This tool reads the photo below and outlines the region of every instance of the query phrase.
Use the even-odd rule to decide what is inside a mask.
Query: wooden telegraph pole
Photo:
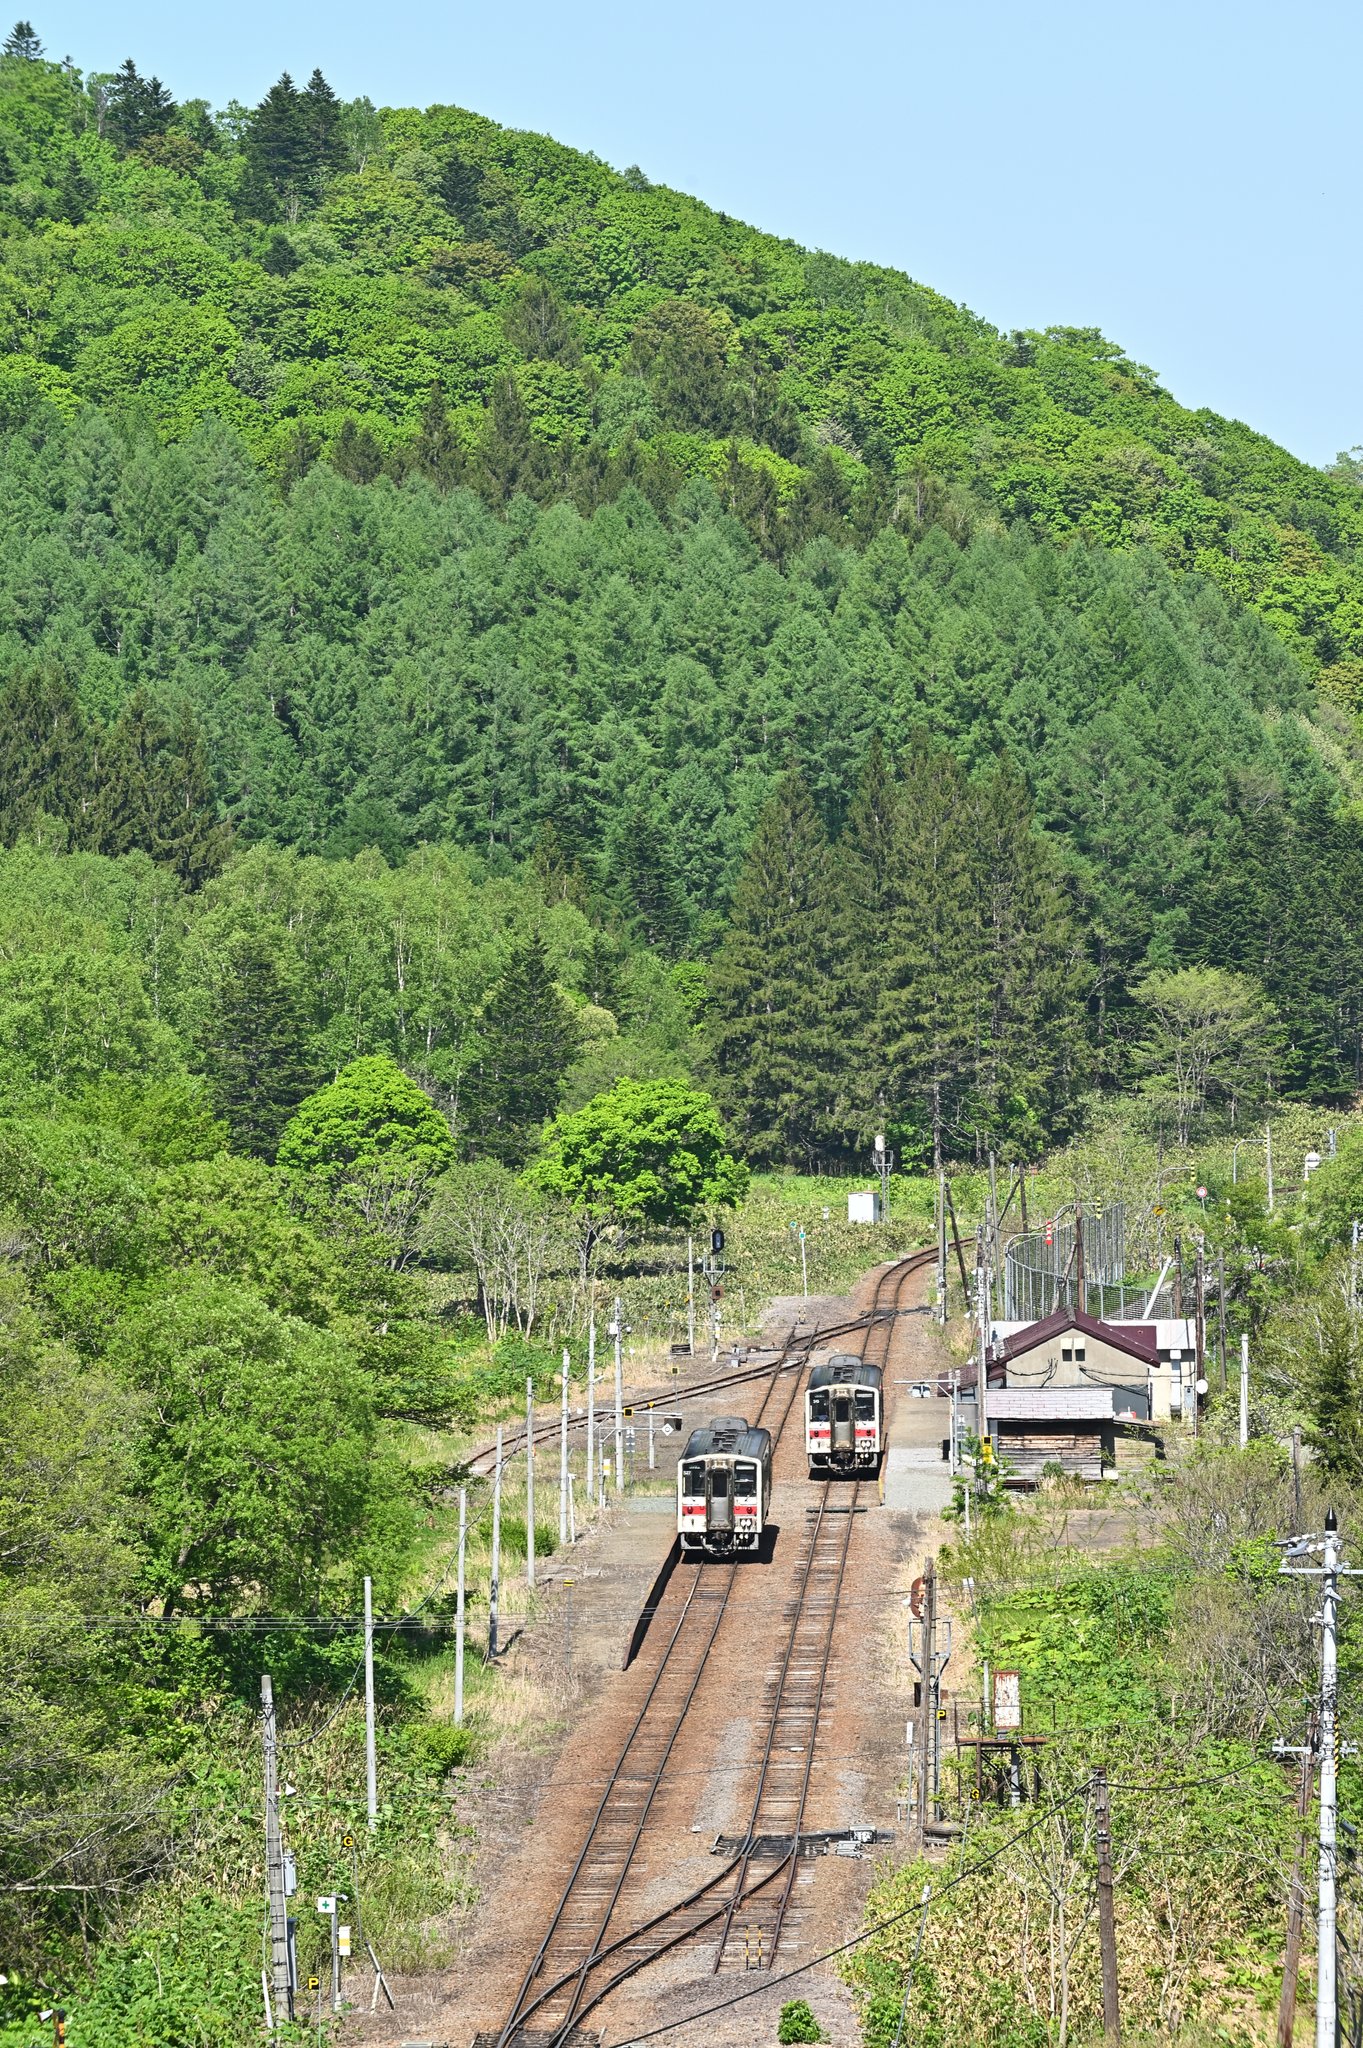
[[[1289,1905],[1285,1958],[1277,2027],[1277,2048],[1292,2048],[1296,2010],[1305,1898],[1302,1871],[1305,1829],[1314,1783],[1316,1720],[1314,1714],[1309,1717],[1301,1761],[1298,1814],[1301,1823],[1295,1849]]]
[[[1093,1771],[1099,1933],[1101,1950],[1104,2042],[1111,2048],[1116,2048],[1120,2041],[1120,2029],[1113,1879],[1111,1853],[1109,1790],[1106,1769],[1100,1766]]]

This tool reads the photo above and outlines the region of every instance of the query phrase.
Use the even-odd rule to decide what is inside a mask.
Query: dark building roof
[[[1150,1325],[1125,1325],[1103,1322],[1071,1307],[1062,1307],[1047,1317],[1022,1329],[993,1347],[990,1364],[1008,1363],[1066,1334],[1076,1333],[1091,1337],[1149,1366],[1159,1362],[1154,1331]]]

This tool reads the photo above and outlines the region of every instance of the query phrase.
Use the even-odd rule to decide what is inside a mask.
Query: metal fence
[[[1007,1244],[1004,1261],[1004,1320],[1020,1322],[1038,1321],[1062,1306],[1079,1308],[1095,1318],[1112,1320],[1139,1319],[1146,1315],[1151,1286],[1127,1279],[1125,1268],[1125,1215],[1123,1205],[1114,1204],[1082,1217],[1083,1301],[1080,1296],[1075,1222],[1054,1223],[1048,1244],[1045,1229],[1020,1235]],[[1171,1286],[1160,1286],[1147,1313],[1153,1318],[1173,1315]]]

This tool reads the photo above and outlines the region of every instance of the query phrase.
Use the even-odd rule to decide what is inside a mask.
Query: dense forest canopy
[[[1060,1128],[1061,1096],[1132,1077],[1142,976],[1214,963],[1255,983],[1277,1032],[1265,1085],[1339,1097],[1359,1075],[1363,972],[1351,914],[1363,849],[1356,809],[1363,654],[1356,463],[1317,473],[1237,424],[1190,412],[1095,332],[1002,333],[898,273],[798,249],[598,160],[450,107],[385,111],[282,76],[253,110],[182,98],[131,59],[107,76],[49,62],[25,23],[0,60],[0,645],[0,834],[112,857],[145,850],[194,891],[253,842],[345,862],[370,848],[392,869],[445,848],[443,916],[466,920],[470,892],[503,878],[581,916],[596,964],[571,987],[613,1019],[620,960],[681,962],[696,1059],[767,1089],[767,1108],[727,1095],[756,1156],[835,1160],[858,1148],[868,1119],[969,1151],[988,1138],[1033,1146]],[[956,813],[958,929],[925,954],[913,934],[925,871],[948,857],[901,824],[867,847],[868,774],[934,792]],[[812,1098],[776,1112],[753,1015],[794,1017],[741,961],[772,963],[763,920],[778,925],[807,1029],[830,1049]],[[466,992],[416,1046],[365,1020],[348,1050],[390,1050],[437,1089],[479,1006]],[[794,883],[769,857],[800,805],[792,765],[813,806],[786,848],[827,840],[820,942],[801,940]],[[928,1066],[876,1008],[946,988]],[[1037,942],[1042,961],[1031,996],[1002,999],[999,961]],[[888,955],[872,986],[837,963],[882,945]]]

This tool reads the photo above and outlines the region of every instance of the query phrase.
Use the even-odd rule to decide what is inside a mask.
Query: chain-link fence
[[[1004,1316],[1007,1321],[1028,1322],[1040,1320],[1062,1306],[1079,1308],[1095,1318],[1120,1321],[1173,1315],[1173,1290],[1168,1284],[1159,1288],[1149,1309],[1151,1285],[1128,1280],[1126,1273],[1125,1213],[1122,1204],[1113,1204],[1083,1215],[1081,1224],[1056,1222],[1047,1230],[1029,1232],[1013,1239],[1006,1247],[1004,1266]],[[1082,1230],[1082,1302],[1080,1296],[1078,1240]]]

